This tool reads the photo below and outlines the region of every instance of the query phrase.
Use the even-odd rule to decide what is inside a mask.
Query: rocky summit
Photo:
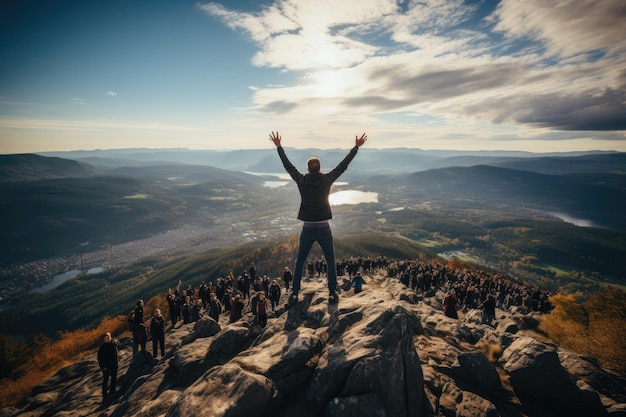
[[[281,308],[271,314],[266,327],[262,328],[249,313],[236,323],[229,323],[227,314],[221,316],[219,323],[207,318],[167,330],[165,357],[157,361],[149,352],[133,353],[130,338],[121,339],[118,391],[103,400],[101,393],[101,374],[94,354],[83,361],[64,368],[49,380],[35,388],[30,396],[15,407],[0,410],[0,416],[165,416],[169,417],[222,416],[258,417],[267,416],[329,417],[396,416],[575,417],[626,416],[626,382],[624,378],[600,368],[593,360],[567,352],[546,340],[537,331],[538,313],[497,311],[496,320],[490,325],[483,324],[479,310],[463,311],[458,320],[446,317],[442,310],[443,292],[417,294],[395,279],[378,276],[365,276],[366,282],[363,292],[354,294],[347,279],[343,280],[339,304],[329,304],[324,279],[304,279],[299,303],[289,309]]]

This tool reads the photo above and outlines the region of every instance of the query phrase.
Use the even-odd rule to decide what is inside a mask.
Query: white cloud
[[[108,96],[112,97],[116,97],[118,94],[118,93],[113,91],[109,91],[105,94]]]
[[[530,38],[544,43],[550,55],[570,56],[600,50],[610,54],[623,54],[626,50],[626,6],[623,0],[526,0],[522,1],[512,0],[502,0],[493,16],[493,20],[496,21],[495,29],[502,32],[507,36],[518,38]]]
[[[460,117],[497,125],[504,124],[545,129],[579,131],[626,130],[626,24],[626,8],[621,0],[551,0],[501,1],[496,8],[490,3],[466,4],[464,0],[382,1],[374,0],[336,1],[282,0],[256,13],[236,12],[213,2],[202,7],[206,12],[221,19],[232,29],[245,32],[260,46],[252,61],[255,66],[280,68],[302,74],[294,85],[256,87],[253,91],[253,110],[305,120],[322,116],[329,120],[348,120],[366,113],[382,115],[403,112],[425,113],[448,124]],[[476,15],[480,8],[492,7],[480,21]]]
[[[378,47],[359,40],[360,34],[385,16],[398,10],[395,1],[363,0],[356,4],[350,1],[342,2],[331,0],[322,0],[314,2],[303,0],[286,0],[265,8],[259,14],[241,13],[229,10],[217,3],[211,3],[199,7],[204,11],[221,19],[232,29],[245,31],[260,47],[259,51],[253,58],[253,63],[258,66],[277,67],[293,70],[305,70],[330,67],[339,68],[356,64],[377,52]]]

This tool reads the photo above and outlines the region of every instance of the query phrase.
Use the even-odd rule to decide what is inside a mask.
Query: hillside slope
[[[92,167],[86,164],[72,160],[55,157],[45,157],[34,154],[13,154],[11,155],[0,155],[0,183],[30,181],[45,179],[76,177],[85,177],[96,174],[96,170]]]
[[[487,204],[499,204],[518,205],[548,212],[553,211],[563,212],[584,218],[591,218],[604,227],[626,230],[626,222],[622,213],[626,205],[626,178],[623,174],[617,175],[605,174],[601,176],[590,174],[566,175],[549,175],[483,165],[468,167],[454,167],[437,169],[415,173],[401,180],[404,194],[417,198],[429,197],[438,201],[463,202],[467,205],[473,201],[476,205]],[[390,178],[381,178],[381,185],[389,185]]]

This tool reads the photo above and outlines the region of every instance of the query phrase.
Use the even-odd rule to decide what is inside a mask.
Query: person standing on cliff
[[[444,298],[444,304],[443,309],[446,316],[451,318],[458,319],[457,308],[458,304],[454,289]]]
[[[116,392],[116,387],[118,367],[118,357],[119,345],[118,341],[112,338],[111,333],[106,332],[103,337],[103,342],[98,351],[98,363],[101,370],[102,370],[103,376],[102,388],[103,400],[107,397],[108,394]],[[108,384],[110,378],[111,382],[110,390]]]
[[[161,310],[157,308],[151,320],[150,325],[150,332],[152,336],[153,357],[156,358],[157,357],[158,349],[156,349],[160,346],[161,353],[161,357],[165,357],[165,319],[161,312]]]
[[[352,286],[354,289],[354,293],[357,294],[361,292],[362,291],[362,287],[365,282],[365,281],[359,272],[357,272],[355,276],[352,279]]]
[[[283,275],[283,279],[285,286],[286,290],[288,291],[290,290],[290,286],[293,279],[293,274],[291,270],[290,270],[288,266],[285,266],[284,269]]]
[[[327,277],[330,303],[338,303],[338,295],[336,289],[337,281],[333,238],[329,223],[332,216],[329,200],[330,189],[332,185],[346,169],[357,153],[359,148],[366,142],[367,136],[364,132],[361,137],[355,136],[355,145],[344,159],[331,171],[327,173],[321,173],[321,162],[319,158],[310,158],[307,162],[308,174],[303,174],[289,161],[281,144],[281,137],[278,132],[272,132],[269,137],[276,147],[280,158],[286,171],[296,183],[301,197],[301,201],[298,218],[304,222],[300,236],[299,247],[294,274],[292,292],[287,303],[291,306],[297,303],[304,264],[313,244],[317,241],[323,252],[328,265],[328,273]]]

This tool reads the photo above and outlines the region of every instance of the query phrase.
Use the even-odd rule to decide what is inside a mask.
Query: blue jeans
[[[293,293],[297,295],[299,293],[301,280],[305,262],[314,242],[318,242],[322,250],[328,266],[328,271],[327,275],[328,281],[328,287],[331,292],[336,290],[337,283],[336,266],[335,259],[333,238],[330,226],[326,223],[316,225],[307,225],[303,226],[300,236],[299,249],[293,279]]]

